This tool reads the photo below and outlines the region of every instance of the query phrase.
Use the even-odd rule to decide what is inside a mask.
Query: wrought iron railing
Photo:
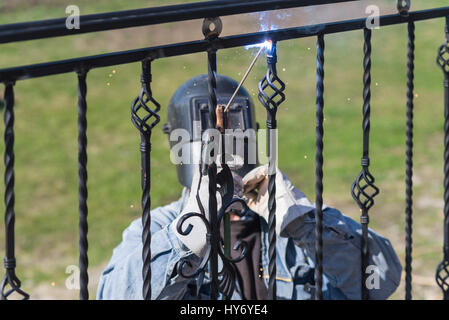
[[[160,105],[153,96],[151,89],[151,64],[153,60],[207,51],[210,119],[213,128],[218,124],[215,114],[217,84],[215,79],[217,70],[216,55],[218,50],[264,42],[268,39],[272,41],[272,48],[267,57],[267,73],[259,84],[259,100],[267,111],[267,128],[276,129],[276,110],[285,98],[283,91],[286,87],[276,73],[276,42],[284,40],[317,36],[316,149],[316,263],[315,269],[316,299],[322,299],[323,271],[323,175],[324,63],[325,35],[362,29],[364,33],[363,86],[363,148],[361,164],[362,168],[351,188],[353,198],[361,208],[362,242],[361,251],[362,299],[369,299],[369,292],[364,283],[369,252],[368,239],[369,212],[379,191],[369,170],[369,152],[371,81],[371,32],[364,18],[220,37],[218,32],[211,32],[207,28],[209,22],[221,23],[218,17],[229,15],[335,3],[354,2],[359,0],[250,0],[244,1],[212,1],[80,16],[80,29],[66,29],[66,18],[4,25],[0,26],[0,43],[5,43],[172,22],[204,18],[203,31],[206,39],[146,48],[10,68],[0,69],[0,80],[5,86],[4,100],[5,144],[5,228],[6,256],[4,262],[6,274],[1,284],[1,298],[6,299],[13,293],[17,293],[28,299],[29,295],[22,290],[20,281],[15,272],[16,264],[15,256],[14,165],[14,83],[27,79],[65,73],[76,72],[78,77],[78,154],[79,176],[79,231],[80,299],[88,299],[87,182],[87,122],[86,77],[91,69],[136,62],[142,62],[141,91],[131,105],[131,119],[141,135],[141,155],[142,185],[143,298],[151,299],[151,236],[149,227],[151,222],[150,169],[151,131],[159,122]],[[449,300],[449,6],[419,11],[409,11],[410,1],[398,1],[398,13],[379,17],[379,27],[408,23],[408,48],[406,114],[406,235],[405,283],[406,299],[412,299],[412,203],[414,64],[415,22],[419,21],[446,17],[446,40],[438,52],[437,62],[444,72],[445,107],[444,172],[444,259],[437,268],[436,279],[444,294],[444,299]],[[222,210],[217,212],[216,190],[217,168],[213,163],[208,168],[210,200],[208,204],[210,213],[207,220],[199,213],[195,215],[202,217],[208,228],[208,249],[200,269],[208,262],[211,275],[211,299],[217,299],[219,292],[229,297],[232,292],[234,277],[231,269],[218,271],[218,258],[233,263],[222,250],[219,235],[219,224],[224,220]],[[276,299],[275,228],[275,174],[269,174],[269,299]],[[183,233],[181,226],[192,214],[179,221],[178,230]],[[183,275],[183,263],[179,263],[178,272]]]

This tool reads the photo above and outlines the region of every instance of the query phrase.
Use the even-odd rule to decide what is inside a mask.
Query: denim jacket
[[[337,209],[326,207],[323,211],[323,246],[323,299],[361,299],[361,226],[353,220],[341,214]],[[194,265],[198,263],[198,258],[178,239],[173,221],[181,211],[189,193],[184,189],[182,197],[177,201],[151,211],[151,277],[152,299],[195,299],[197,291],[197,279],[186,279],[176,273],[175,266],[181,258],[188,258]],[[288,237],[277,236],[276,249],[276,293],[278,299],[305,300],[314,299],[315,222],[313,207],[305,207],[300,216],[290,218]],[[136,219],[123,233],[123,240],[114,250],[111,260],[101,276],[97,292],[97,299],[142,299],[142,220]],[[401,276],[401,265],[390,242],[373,231],[369,229],[369,245],[371,273],[367,273],[370,281],[370,299],[386,299],[397,289]],[[268,287],[268,226],[266,220],[253,212],[254,217],[261,220],[261,257],[263,277]],[[206,268],[200,291],[201,299],[209,299],[208,291],[210,286],[209,272]],[[241,299],[240,289],[237,282],[232,299]]]

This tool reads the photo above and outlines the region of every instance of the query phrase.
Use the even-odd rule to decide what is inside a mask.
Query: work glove
[[[194,216],[187,219],[185,221],[182,225],[182,231],[185,232],[189,225],[193,226],[191,232],[185,235],[179,232],[178,228],[177,228],[179,220],[187,213],[195,213],[202,214],[197,199],[197,194],[199,195],[200,201],[203,208],[204,217],[208,222],[209,216],[209,179],[208,175],[201,176],[199,168],[196,168],[192,181],[191,188],[189,191],[188,198],[180,213],[172,224],[174,232],[180,241],[197,256],[200,257],[204,256],[207,242],[206,239],[207,229],[205,224],[200,217]],[[221,207],[221,197],[218,191],[216,195],[217,201],[217,212]]]
[[[284,237],[288,237],[285,231],[290,223],[299,218],[304,217],[306,213],[312,211],[315,207],[300,190],[296,188],[285,174],[278,168],[276,168],[276,177],[275,181],[276,189],[276,209],[275,213],[276,221],[276,230],[277,234]],[[263,217],[267,222],[269,213],[268,208],[268,200],[269,196],[268,191],[268,165],[263,165],[252,170],[243,177],[244,195],[247,199],[248,207],[253,211]]]
[[[193,216],[185,220],[185,221],[182,225],[182,232],[181,234],[177,228],[178,223],[182,216],[189,213],[202,213],[197,200],[197,195],[198,193],[204,214],[204,218],[208,221],[209,217],[209,177],[206,175],[201,176],[198,168],[194,174],[190,191],[186,203],[178,216],[173,222],[172,227],[179,240],[196,255],[200,257],[204,256],[207,243],[206,239],[207,229],[205,224],[201,217]],[[232,173],[234,184],[234,197],[242,197],[243,185],[242,178],[237,174],[233,172]],[[217,202],[217,214],[222,206],[222,198],[217,190],[216,196]],[[228,210],[234,209],[239,210],[243,209],[239,203],[235,203],[226,209]],[[185,235],[183,234],[185,232],[189,225],[192,225],[192,229],[190,233]],[[217,173],[221,171],[221,167],[218,167],[218,171]]]

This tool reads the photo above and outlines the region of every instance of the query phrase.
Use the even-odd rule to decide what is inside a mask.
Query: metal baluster
[[[21,289],[21,282],[16,275],[15,270],[16,266],[15,251],[15,214],[14,205],[15,201],[14,184],[15,180],[14,173],[14,161],[15,157],[14,152],[14,97],[13,82],[7,82],[5,85],[5,91],[4,98],[5,108],[4,115],[5,131],[4,135],[5,147],[4,159],[5,163],[5,174],[4,178],[5,184],[5,242],[6,246],[4,263],[6,271],[5,275],[0,286],[1,290],[1,299],[6,300],[11,294],[15,292],[22,296],[24,300],[28,300],[30,296]],[[8,284],[12,288],[7,289]]]
[[[316,192],[316,212],[315,216],[316,224],[315,232],[316,236],[315,245],[316,256],[315,277],[316,286],[315,299],[318,300],[323,300],[322,286],[323,282],[323,214],[322,210],[323,202],[323,143],[324,129],[323,125],[324,113],[323,114],[324,106],[324,52],[325,48],[324,35],[320,34],[317,40],[317,65],[316,78],[317,84],[316,95],[316,184],[315,188]]]
[[[78,77],[78,169],[78,176],[79,220],[79,243],[80,287],[80,300],[89,300],[88,283],[88,241],[87,237],[88,229],[88,224],[87,219],[88,213],[87,200],[88,196],[87,183],[87,136],[86,132],[87,128],[87,124],[86,113],[87,109],[86,96],[87,90],[86,79],[87,71],[84,70],[77,73]]]
[[[444,300],[449,300],[449,15],[446,19],[446,25],[445,29],[446,35],[446,41],[439,49],[437,59],[437,63],[443,71],[444,75],[444,89],[445,93],[444,110],[444,115],[445,119],[444,126],[444,131],[445,135],[444,140],[444,245],[443,249],[444,255],[443,261],[438,265],[436,275],[436,280],[444,295]]]
[[[413,222],[412,218],[413,192],[413,182],[412,178],[413,174],[413,135],[414,91],[414,61],[415,57],[414,53],[415,49],[415,25],[413,21],[408,22],[408,48],[407,79],[407,95],[406,118],[406,176],[405,180],[406,186],[406,196],[405,201],[406,205],[405,212],[406,217],[405,226],[405,247],[405,296],[405,300],[412,300],[412,227]]]
[[[379,194],[379,190],[374,184],[375,180],[369,171],[370,160],[369,155],[370,114],[371,84],[371,40],[372,30],[364,28],[364,56],[363,97],[364,101],[363,106],[363,121],[362,125],[363,133],[363,155],[361,161],[362,170],[361,171],[352,185],[351,192],[354,199],[360,207],[362,214],[360,220],[362,228],[361,255],[361,288],[361,296],[363,300],[369,300],[369,293],[366,284],[367,276],[366,272],[369,262],[368,230],[369,218],[368,211],[374,204],[374,197]]]
[[[212,245],[209,263],[211,279],[211,299],[215,301],[218,297],[218,255],[217,246],[219,242],[219,230],[217,230],[217,201],[216,197],[217,185],[216,177],[217,173],[217,167],[214,160],[208,167],[209,187],[209,222],[211,226],[212,233],[211,234],[211,239]],[[210,128],[216,128],[216,119],[215,110],[217,105],[216,88],[216,50],[210,49],[208,52],[208,77],[209,99],[209,104]],[[213,158],[215,159],[217,150],[214,150]]]
[[[211,248],[209,262],[211,281],[210,293],[212,301],[218,298],[219,285],[218,272],[218,248],[220,241],[219,229],[217,215],[217,201],[216,197],[217,187],[217,166],[215,162],[217,154],[217,150],[213,150],[212,161],[207,168],[207,172],[209,179],[209,185],[208,189],[209,193],[209,222],[211,229]],[[221,32],[222,28],[221,20],[218,18],[205,18],[202,27],[203,33],[206,39],[210,41],[210,46],[207,51],[208,63],[208,82],[209,98],[209,128],[216,128],[217,124],[216,112],[217,104],[217,88],[216,75],[217,71],[216,50],[213,46],[213,40],[217,38]]]
[[[139,95],[134,100],[131,106],[131,119],[136,128],[140,131],[141,139],[140,149],[141,153],[141,173],[142,195],[142,238],[143,248],[142,252],[143,266],[142,272],[143,280],[143,289],[142,293],[145,300],[151,300],[151,235],[150,228],[151,222],[150,209],[151,211],[150,182],[150,163],[151,141],[151,134],[152,130],[160,121],[160,117],[158,113],[160,109],[160,105],[153,97],[150,85],[152,79],[151,70],[151,59],[142,60],[142,71],[141,78],[142,88]],[[140,112],[145,112],[142,117],[137,114]]]
[[[276,65],[277,61],[276,44],[273,42],[267,52],[267,70],[266,74],[259,83],[259,91],[258,98],[267,111],[268,149],[269,164],[268,177],[268,191],[269,195],[268,206],[269,213],[268,218],[268,222],[269,234],[268,232],[269,244],[268,252],[269,258],[269,266],[268,299],[276,300],[276,221],[275,217],[276,207],[276,199],[275,201],[276,187],[275,183],[277,163],[276,146],[276,140],[277,131],[276,114],[278,106],[285,100],[285,95],[283,92],[285,89],[285,84],[281,81],[277,75]]]

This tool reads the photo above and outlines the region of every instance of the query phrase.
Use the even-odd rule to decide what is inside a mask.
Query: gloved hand
[[[172,223],[172,227],[178,239],[197,256],[201,257],[205,254],[206,244],[207,244],[206,237],[207,229],[205,223],[198,217],[194,216],[187,219],[182,226],[182,231],[185,231],[189,225],[193,225],[190,234],[184,235],[178,232],[177,227],[178,223],[182,216],[188,213],[202,213],[198,204],[197,195],[198,193],[202,205],[206,220],[210,219],[208,210],[209,206],[209,178],[207,175],[201,176],[199,168],[196,169],[193,177],[191,188],[189,192],[188,199],[180,214],[177,217]],[[221,207],[221,197],[217,191],[216,197],[217,199],[217,212]]]
[[[276,177],[275,181],[276,189],[276,231],[278,235],[285,236],[289,236],[284,232],[287,226],[294,220],[303,216],[315,208],[315,207],[300,190],[295,187],[286,175],[276,168]],[[245,175],[243,179],[244,189],[243,193],[248,200],[248,205],[251,210],[268,220],[269,211],[268,210],[268,165],[264,165],[256,168]]]

